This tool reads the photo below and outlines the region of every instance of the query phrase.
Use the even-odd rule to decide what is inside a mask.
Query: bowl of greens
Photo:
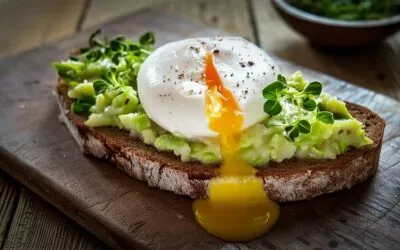
[[[321,46],[330,47],[353,47],[374,45],[380,42],[400,29],[400,0],[273,0],[273,4],[280,15],[292,28],[307,38],[313,43]]]

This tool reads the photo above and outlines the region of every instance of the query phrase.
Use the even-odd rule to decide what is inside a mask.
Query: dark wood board
[[[131,179],[109,164],[89,157],[84,157],[68,132],[57,120],[58,110],[52,90],[56,80],[56,74],[50,66],[52,61],[65,58],[70,50],[85,45],[91,30],[72,37],[0,62],[0,162],[4,170],[90,231],[114,247],[123,248],[181,249],[234,247],[255,249],[308,248],[378,249],[396,249],[400,243],[400,103],[389,98],[319,73],[278,60],[282,70],[287,73],[300,69],[310,79],[317,79],[325,83],[327,91],[344,99],[368,106],[386,119],[387,124],[378,173],[374,178],[349,190],[321,196],[309,201],[282,204],[280,220],[271,232],[257,240],[244,244],[228,244],[209,235],[196,224],[192,215],[190,199],[147,187],[144,183]],[[186,37],[218,35],[218,31],[206,28],[198,24],[188,23],[171,16],[152,11],[145,11],[104,25],[103,29],[107,35],[123,34],[132,37],[149,30],[155,31],[158,45]]]

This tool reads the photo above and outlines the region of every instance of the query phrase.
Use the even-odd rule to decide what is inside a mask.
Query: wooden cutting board
[[[268,248],[272,249],[287,248],[369,248],[390,249],[400,245],[400,103],[365,89],[359,88],[328,76],[278,60],[282,70],[287,73],[301,69],[309,79],[316,79],[325,83],[326,91],[347,100],[368,106],[386,119],[387,125],[378,173],[374,178],[349,190],[326,195],[307,201],[282,204],[281,218],[271,232],[257,240],[244,244],[228,244],[209,235],[195,223],[191,209],[192,200],[171,193],[150,188],[143,183],[130,178],[112,166],[99,160],[83,156],[67,130],[57,120],[58,110],[52,90],[57,77],[51,66],[52,61],[65,58],[70,50],[85,45],[91,30],[55,43],[0,62],[0,167],[97,236],[116,248],[189,249],[199,248],[208,249],[225,247],[232,248]],[[106,35],[122,34],[135,38],[140,34],[150,30],[155,32],[158,45],[187,37],[219,35],[218,31],[210,29],[153,11],[145,11],[104,25],[103,30]]]

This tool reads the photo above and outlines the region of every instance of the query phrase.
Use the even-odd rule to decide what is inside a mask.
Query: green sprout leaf
[[[298,127],[290,126],[288,127],[287,127],[286,131],[288,135],[287,138],[288,136],[289,140],[293,142],[295,139],[295,138],[299,136],[299,132]],[[289,128],[291,129],[288,129]]]
[[[275,81],[267,86],[263,89],[263,97],[268,100],[276,100],[282,91],[282,90],[286,88],[284,84],[283,83],[279,81]]]
[[[288,134],[290,131],[291,130],[295,127],[292,125],[290,125],[286,127],[285,126],[285,130]]]
[[[154,45],[155,41],[154,34],[152,32],[148,32],[144,34],[139,38],[139,43],[142,45]]]
[[[332,113],[327,111],[322,111],[317,113],[317,120],[327,124],[333,124],[334,122],[334,118]]]
[[[264,105],[264,112],[271,116],[273,116],[278,114],[282,111],[282,107],[280,103],[276,100],[267,100]]]
[[[77,100],[72,103],[72,111],[77,114],[89,114],[90,112],[90,107],[94,104],[92,103],[81,100]]]
[[[308,111],[314,111],[316,109],[317,105],[317,104],[313,98],[307,97],[303,99],[302,105],[303,109],[304,109]]]
[[[311,129],[311,124],[306,120],[300,120],[297,124],[298,131],[303,134],[307,134],[310,133]]]
[[[102,52],[98,49],[94,49],[96,50],[92,50],[86,55],[86,59],[89,61],[94,62],[96,61],[102,57]]]
[[[116,39],[114,39],[110,41],[110,46],[111,50],[116,51],[121,51],[121,50],[123,51],[127,49],[128,49],[128,45],[126,45],[123,41]]]
[[[98,28],[96,31],[92,33],[89,39],[89,46],[92,48],[96,46],[103,47],[105,45],[104,42],[97,38],[97,37],[101,32],[100,28],[99,30]]]
[[[310,94],[316,96],[320,95],[322,91],[322,84],[319,82],[315,81],[310,83],[306,86],[306,87],[303,92],[306,94]]]
[[[283,75],[279,74],[278,73],[277,79],[280,83],[281,82],[286,85],[287,84],[287,80],[286,79]]]
[[[299,133],[306,134],[310,133],[311,129],[311,124],[306,120],[301,120],[299,121],[294,123],[286,127],[285,130],[287,134],[287,136],[290,141],[294,141],[296,137],[297,137],[301,134]]]
[[[105,92],[107,89],[109,85],[107,82],[101,79],[96,79],[98,80],[93,81],[93,87],[95,91],[96,95],[98,95]]]
[[[136,44],[132,44],[130,45],[129,46],[129,50],[132,51],[140,51],[140,46]]]

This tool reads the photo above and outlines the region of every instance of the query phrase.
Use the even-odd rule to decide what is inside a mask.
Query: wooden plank
[[[268,52],[288,61],[343,79],[395,98],[400,100],[400,62],[400,53],[399,51],[400,33],[393,37],[379,47],[352,51],[328,51],[312,47],[307,41],[288,27],[272,7],[271,1],[259,0],[252,0],[254,7],[256,24],[260,38],[261,46]]]
[[[84,28],[93,27],[100,24],[120,16],[135,12],[145,8],[150,7],[160,11],[165,11],[175,15],[186,19],[200,22],[207,26],[214,27],[233,34],[244,37],[250,40],[254,40],[254,35],[251,26],[247,0],[221,0],[217,1],[211,0],[169,0],[165,1],[155,0],[148,1],[134,0],[119,0],[111,2],[104,0],[94,0],[91,5],[83,25]]]
[[[9,229],[18,201],[20,191],[20,187],[12,180],[11,180],[9,176],[2,172],[0,172],[0,249],[2,249],[8,233]],[[0,161],[0,166],[2,164]]]
[[[155,5],[163,1],[164,0],[145,0],[147,1],[139,0],[116,0],[112,1],[106,0],[92,0],[87,14],[82,26],[83,29],[88,28],[92,28],[97,26],[108,21],[113,20],[117,18]]]
[[[46,203],[40,198],[23,187],[21,195],[9,232],[7,239],[4,245],[4,249],[92,249],[105,249],[110,248],[89,234],[60,212]]]
[[[86,228],[114,247],[183,248],[191,249],[196,248],[246,247],[254,249],[269,248],[293,248],[299,246],[325,248],[329,247],[348,248],[394,248],[400,243],[398,238],[400,217],[398,212],[400,177],[400,161],[397,153],[400,149],[400,131],[398,125],[400,121],[400,104],[394,100],[325,75],[279,60],[280,67],[286,72],[302,69],[307,77],[324,82],[329,92],[351,101],[367,105],[385,118],[387,123],[379,171],[375,178],[350,190],[322,196],[310,201],[282,204],[282,218],[269,234],[245,245],[227,244],[205,233],[195,222],[191,212],[191,200],[149,187],[126,176],[105,162],[82,156],[72,138],[55,118],[58,112],[54,98],[51,93],[56,76],[49,66],[53,58],[63,58],[70,50],[86,43],[90,30],[66,40],[35,50],[0,63],[0,95],[5,97],[0,100],[0,115],[5,122],[0,123],[0,156],[9,163],[3,168],[14,177],[29,187]],[[125,34],[130,37],[136,37],[144,31],[154,30],[158,45],[178,39],[215,34],[217,30],[205,29],[200,24],[191,24],[170,16],[152,11],[145,11],[132,16],[125,17],[102,27],[107,35]]]
[[[183,0],[168,1],[167,3],[155,6],[155,9],[161,11],[165,11],[188,20],[200,22],[205,25],[211,27],[236,35],[241,36],[249,40],[254,41],[254,36],[251,22],[251,18],[248,11],[249,7],[247,0],[221,0],[217,1],[211,0],[191,0],[187,1]]]
[[[2,0],[0,3],[0,29],[5,39],[0,39],[0,58],[43,44],[45,42],[53,41],[65,36],[69,35],[75,32],[76,26],[82,11],[84,5],[84,1],[78,0],[59,1],[47,0],[26,1],[21,0]]]

